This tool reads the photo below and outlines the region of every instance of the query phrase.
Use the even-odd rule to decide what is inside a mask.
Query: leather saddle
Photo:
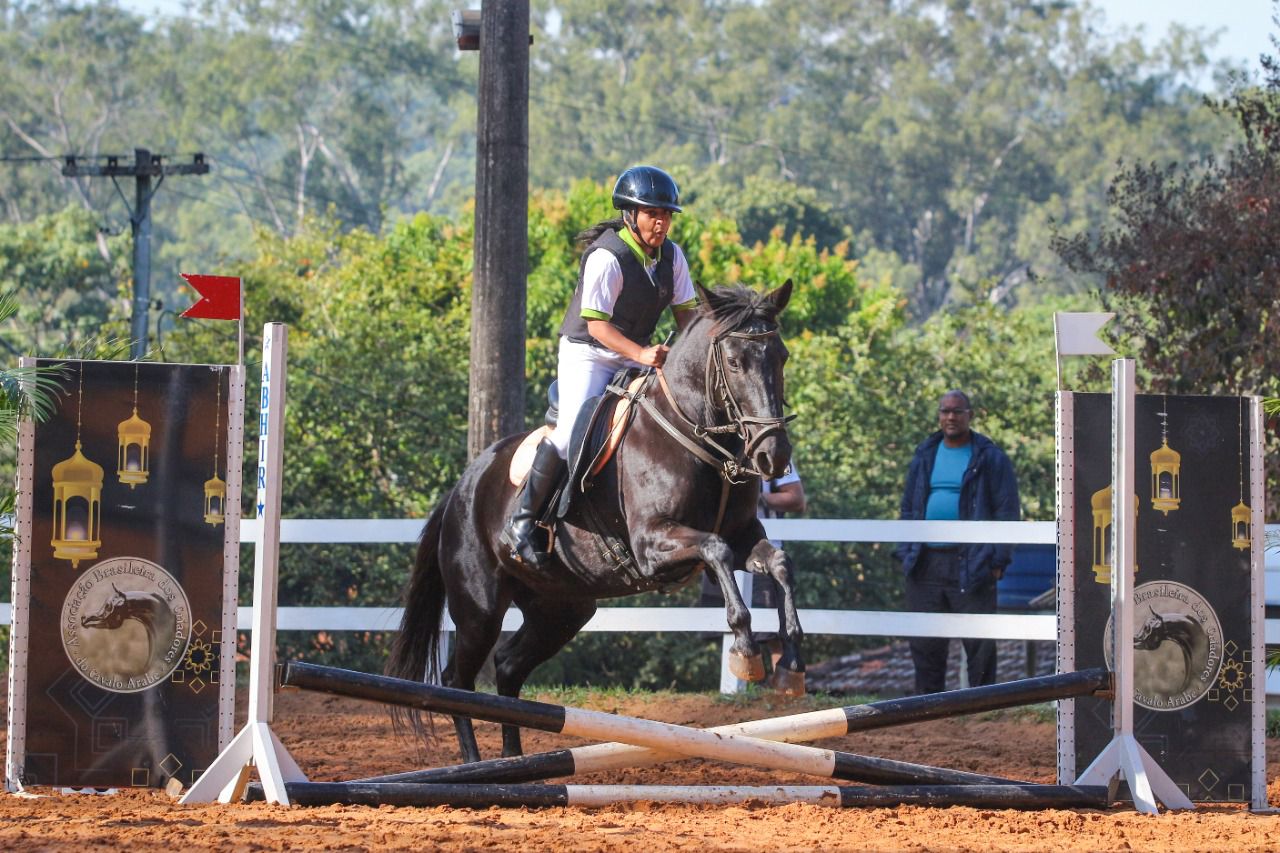
[[[645,588],[650,579],[644,577],[628,544],[625,523],[618,500],[583,499],[592,486],[594,479],[614,455],[629,427],[635,412],[630,395],[641,393],[652,372],[629,369],[615,374],[605,394],[587,401],[580,411],[571,434],[568,474],[558,493],[554,495],[540,524],[549,530],[551,547],[569,571],[588,581],[596,580],[591,566],[603,564],[612,567],[626,584]],[[556,387],[554,382],[549,392],[551,406],[547,414],[547,424],[524,439],[513,456],[509,472],[510,481],[518,486],[526,479],[538,444],[553,428],[558,415]],[[557,520],[565,517],[571,510],[575,512],[575,526],[592,533],[588,538],[575,540]],[[688,577],[661,589],[683,586]]]
[[[590,490],[594,478],[604,467],[619,447],[629,426],[633,412],[630,398],[615,392],[608,392],[586,401],[580,410],[572,430],[568,459],[568,475],[558,494],[548,505],[554,509],[548,516],[562,519],[573,504],[574,498]],[[546,415],[546,425],[525,437],[513,456],[509,468],[509,481],[519,487],[527,478],[538,443],[555,427],[558,416],[558,386],[554,381],[548,391],[549,405]],[[619,371],[610,382],[610,388],[635,393],[647,377],[634,368]]]

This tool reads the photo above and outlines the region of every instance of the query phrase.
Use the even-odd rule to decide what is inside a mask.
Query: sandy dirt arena
[[[466,850],[647,851],[673,850],[1080,851],[1274,851],[1280,849],[1280,816],[1250,814],[1243,806],[1201,806],[1196,812],[1141,816],[1131,809],[1026,811],[911,807],[842,810],[809,805],[708,807],[635,805],[604,808],[497,809],[356,807],[287,808],[259,803],[183,807],[159,790],[125,789],[115,796],[69,795],[0,798],[0,849],[11,851],[56,850]],[[394,737],[384,706],[302,692],[283,692],[277,697],[275,730],[312,781],[339,780],[457,762],[450,725],[440,726],[441,742],[418,761],[412,744]],[[853,735],[819,744],[854,752],[1040,782],[1054,781],[1055,726],[1025,712],[1009,711]],[[808,700],[784,700],[768,694],[732,704],[702,695],[668,695],[630,699],[606,696],[584,700],[583,707],[701,727],[813,710]],[[830,780],[690,760],[665,766],[577,777],[574,782],[606,784],[825,784]],[[525,731],[526,752],[581,745],[577,739]],[[497,725],[477,724],[485,757],[497,757],[500,748]],[[1268,767],[1270,803],[1280,803],[1279,764]]]

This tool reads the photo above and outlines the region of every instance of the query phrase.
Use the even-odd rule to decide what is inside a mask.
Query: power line
[[[142,148],[136,148],[132,164],[122,164],[117,156],[106,156],[104,165],[80,164],[73,155],[66,158],[60,174],[67,178],[108,177],[120,192],[116,177],[132,177],[135,181],[135,202],[132,208],[121,192],[121,197],[129,211],[133,240],[133,280],[130,358],[139,359],[144,355],[149,339],[151,200],[167,176],[206,174],[209,170],[202,154],[196,154],[190,164],[165,164],[161,156]],[[159,178],[153,188],[151,178]]]

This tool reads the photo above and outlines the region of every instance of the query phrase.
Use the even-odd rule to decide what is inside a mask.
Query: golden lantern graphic
[[[81,439],[81,418],[84,364],[80,365],[75,451],[72,456],[54,465],[51,470],[54,496],[52,545],[54,558],[69,560],[76,569],[80,561],[96,558],[100,546],[101,496],[104,474],[104,468],[83,455]]]
[[[1159,413],[1162,418],[1162,446],[1150,454],[1151,472],[1151,496],[1153,508],[1162,512],[1167,516],[1169,512],[1178,509],[1180,502],[1180,453],[1168,447],[1167,434],[1167,412],[1168,406],[1166,397],[1163,411]]]
[[[226,482],[219,477],[220,413],[221,370],[219,372],[217,380],[217,404],[215,410],[215,421],[213,467],[213,477],[204,483],[204,521],[213,526],[225,523]]]
[[[1251,530],[1251,510],[1243,501],[1243,434],[1242,419],[1243,398],[1239,398],[1238,413],[1238,455],[1239,503],[1232,508],[1231,512],[1232,536],[1231,543],[1234,548],[1241,550],[1249,549],[1252,543]]]
[[[149,475],[150,443],[152,428],[148,422],[139,417],[137,405],[138,397],[138,365],[135,361],[134,398],[132,416],[118,424],[118,451],[117,474],[120,483],[129,485],[131,489],[147,482]]]
[[[1092,568],[1097,583],[1109,585],[1111,581],[1112,521],[1112,487],[1108,486],[1096,492],[1091,497],[1091,504],[1093,520],[1093,532],[1092,541],[1093,563]],[[1135,522],[1138,516],[1139,500],[1136,493],[1133,497]],[[1138,570],[1135,563],[1135,575]]]

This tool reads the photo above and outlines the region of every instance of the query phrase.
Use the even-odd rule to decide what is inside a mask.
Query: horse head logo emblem
[[[1158,649],[1167,642],[1173,644],[1180,652],[1183,664],[1183,676],[1179,690],[1190,688],[1197,672],[1207,658],[1208,638],[1203,628],[1194,618],[1180,612],[1156,612],[1153,607],[1148,606],[1149,616],[1134,637],[1134,649],[1153,651]]]
[[[156,654],[158,644],[166,647],[172,640],[175,627],[175,619],[171,609],[163,597],[154,592],[122,591],[112,582],[112,592],[103,602],[100,608],[94,613],[85,614],[81,619],[81,625],[86,628],[113,630],[121,629],[127,620],[135,620],[144,627],[148,639],[148,661]]]

